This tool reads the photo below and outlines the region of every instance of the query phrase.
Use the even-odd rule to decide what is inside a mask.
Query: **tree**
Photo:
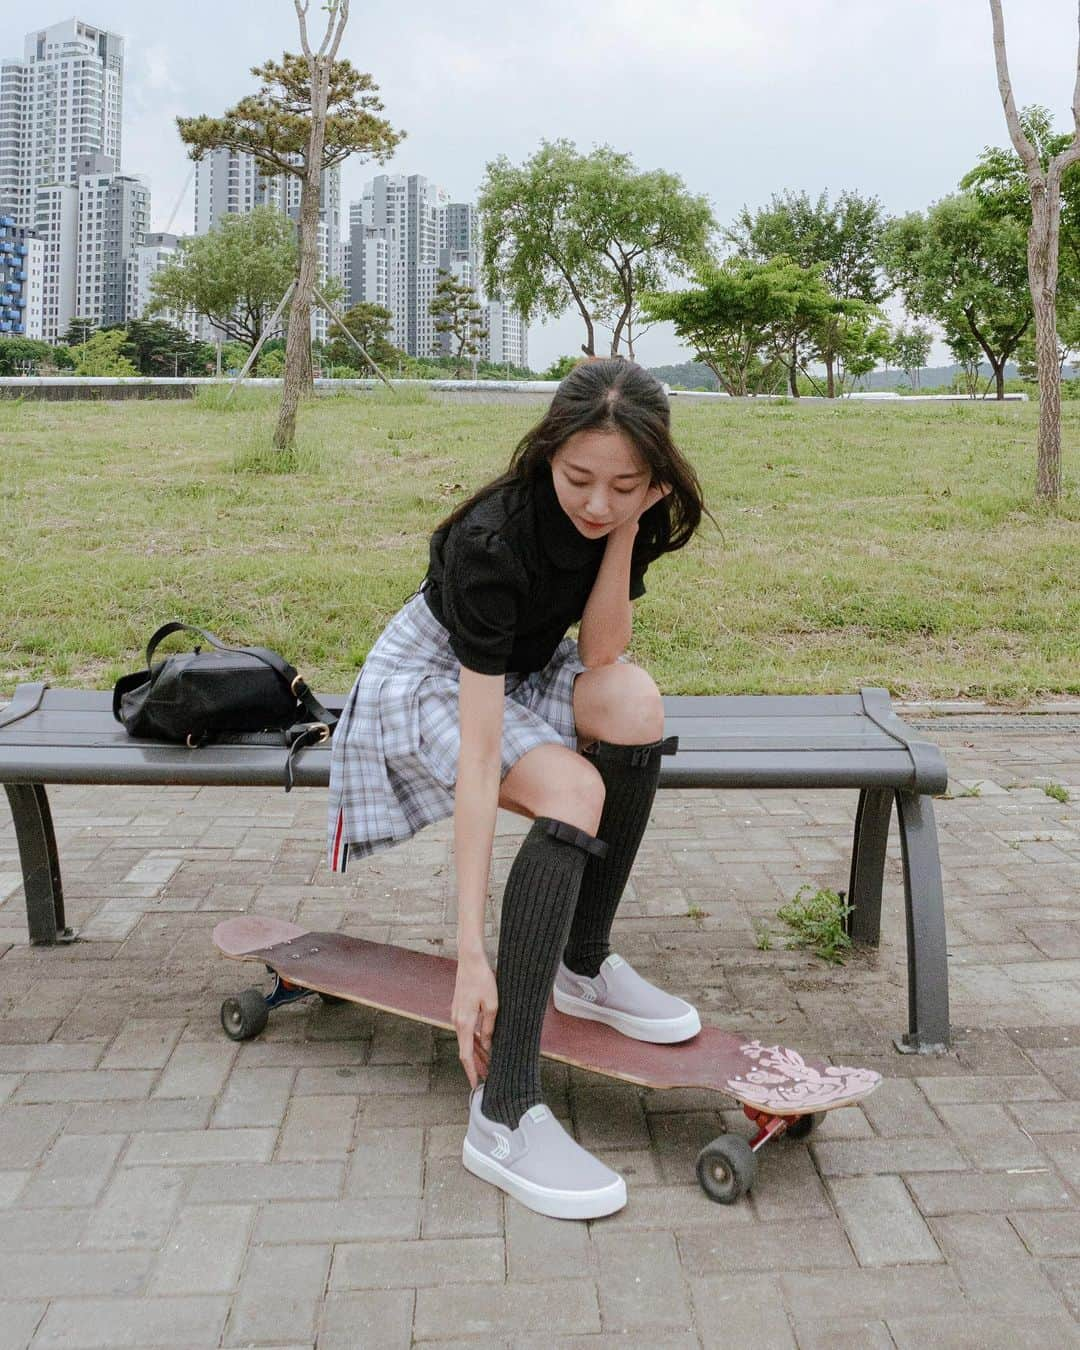
[[[126,332],[122,328],[108,331],[99,330],[91,334],[87,341],[70,348],[70,353],[74,363],[74,373],[78,376],[135,376],[140,372],[124,353],[127,340]]]
[[[914,324],[910,330],[903,324],[893,332],[887,345],[885,354],[890,363],[904,371],[913,390],[919,388],[919,376],[921,369],[926,366],[932,344],[932,335],[929,329]]]
[[[0,337],[0,376],[16,376],[28,373],[35,373],[39,364],[51,362],[55,349],[47,342],[16,336],[14,337]]]
[[[86,342],[92,333],[96,331],[98,326],[92,319],[81,317],[75,317],[70,320],[67,328],[60,341],[64,346],[72,347]]]
[[[1004,398],[1004,367],[1032,321],[1031,298],[1026,276],[1026,231],[1022,221],[987,207],[975,194],[968,192],[951,195],[932,205],[925,215],[915,212],[889,222],[882,235],[882,254],[889,277],[902,292],[908,313],[940,322],[949,344],[971,338],[978,343],[993,369],[998,399]]]
[[[1060,371],[1056,314],[1062,179],[1063,173],[1080,159],[1080,49],[1078,45],[1078,68],[1073,97],[1074,136],[1046,163],[1022,128],[1013,96],[1008,68],[1001,0],[990,0],[996,72],[1010,139],[1026,171],[1030,191],[1031,221],[1028,236],[1028,276],[1035,321],[1035,342],[1040,395],[1036,497],[1042,501],[1058,501],[1061,490],[1060,401]]]
[[[541,378],[547,380],[555,380],[560,381],[568,375],[582,360],[582,356],[565,355],[556,359],[543,373]]]
[[[662,285],[667,273],[685,276],[706,256],[709,235],[714,223],[706,199],[688,193],[680,177],[661,170],[637,172],[630,157],[605,145],[583,156],[569,140],[548,141],[520,168],[502,156],[488,164],[478,203],[481,216],[484,283],[489,294],[504,294],[525,320],[559,316],[573,304],[585,324],[584,354],[595,355],[597,321],[611,323],[611,355],[618,355],[625,339],[632,358],[632,335],[639,296]]]
[[[193,312],[213,323],[228,339],[244,343],[249,350],[255,344],[295,273],[296,259],[295,231],[291,221],[273,206],[261,206],[243,215],[226,215],[207,234],[181,239],[177,253],[151,278],[151,300],[146,312],[148,317],[167,311],[178,313]]]
[[[336,58],[349,14],[349,0],[325,0],[327,27],[317,50],[309,42],[306,20],[311,0],[294,0],[300,31],[301,55],[285,53],[280,63],[269,61],[251,71],[262,83],[257,93],[246,97],[220,117],[177,118],[180,134],[195,161],[219,146],[251,153],[264,170],[299,178],[301,185],[298,231],[298,261],[288,323],[285,376],[274,445],[280,452],[293,449],[296,413],[300,396],[313,392],[310,327],[312,297],[317,277],[317,236],[322,172],[354,154],[384,162],[403,137],[377,114],[384,109],[371,76]]]
[[[447,339],[454,362],[453,379],[459,378],[463,367],[463,357],[478,357],[481,341],[489,335],[483,324],[481,305],[472,286],[466,282],[457,280],[450,272],[440,268],[433,298],[429,305],[429,312],[435,320],[434,327],[437,334]],[[445,349],[437,338],[433,354],[439,354]]]
[[[126,325],[111,326],[103,331],[122,331],[125,335],[123,354],[133,360],[139,374],[149,376],[205,375],[214,360],[212,348],[208,344],[195,341],[182,330],[163,320],[149,319],[129,320]]]
[[[729,395],[740,397],[759,392],[772,392],[782,379],[785,362],[793,340],[838,303],[829,295],[816,271],[807,271],[784,257],[758,263],[738,256],[717,265],[707,265],[697,269],[695,290],[662,294],[652,293],[643,297],[643,311],[650,320],[673,322],[677,335],[690,343],[695,351],[694,360],[706,363]]]
[[[824,191],[814,202],[806,192],[773,195],[768,206],[753,214],[746,206],[724,236],[740,255],[759,263],[785,256],[806,269],[817,268],[829,293],[838,299],[862,301],[865,305],[877,306],[888,292],[882,283],[879,249],[883,225],[879,200],[844,191],[832,205]],[[793,345],[786,355],[791,395],[798,397],[796,374],[812,356],[821,360],[826,368],[826,385],[829,398],[837,393],[835,375],[842,337],[838,314],[829,316],[816,333],[813,353]]]
[[[368,302],[359,302],[346,311],[340,320],[378,366],[388,365],[398,359],[402,353],[390,342],[393,319],[391,311],[383,306]],[[364,364],[356,347],[340,334],[327,345],[325,357],[329,364],[356,367]]]

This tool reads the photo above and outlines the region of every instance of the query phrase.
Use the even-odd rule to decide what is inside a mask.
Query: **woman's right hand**
[[[498,1003],[496,980],[485,954],[459,956],[451,1013],[451,1019],[458,1038],[460,1060],[466,1072],[471,1088],[475,1089],[482,1078],[486,1077],[492,1037]]]

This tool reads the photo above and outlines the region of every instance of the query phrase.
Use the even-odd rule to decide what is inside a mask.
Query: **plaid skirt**
[[[452,815],[460,743],[458,701],[461,664],[450,647],[449,634],[431,612],[422,593],[417,593],[396,613],[371,649],[344,707],[332,741],[328,820],[328,861],[331,871],[345,872],[349,859],[365,856],[407,840],[423,827]],[[544,669],[526,675],[506,674],[500,774],[503,778],[526,752],[542,744],[559,744],[578,749],[572,699],[574,678],[584,670],[575,638],[565,637]]]

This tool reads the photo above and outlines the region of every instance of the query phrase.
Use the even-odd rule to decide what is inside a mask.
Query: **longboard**
[[[821,1113],[856,1103],[876,1089],[882,1078],[874,1070],[831,1065],[781,1046],[708,1026],[682,1043],[658,1045],[626,1037],[608,1025],[562,1014],[549,1002],[542,1034],[541,1053],[547,1058],[650,1089],[696,1088],[720,1092],[738,1102],[759,1130],[751,1141],[738,1134],[723,1135],[704,1148],[698,1160],[698,1178],[711,1198],[729,1203],[752,1185],[756,1151],[771,1137],[786,1132],[797,1138],[809,1133]],[[330,1000],[348,1001],[453,1031],[450,1015],[457,963],[449,958],[334,933],[310,931],[273,917],[245,916],[222,921],[213,931],[214,943],[227,958],[261,963],[278,978],[270,995],[253,988],[222,1003],[222,1027],[233,1039],[246,1040],[264,1029],[270,1009],[315,992]]]

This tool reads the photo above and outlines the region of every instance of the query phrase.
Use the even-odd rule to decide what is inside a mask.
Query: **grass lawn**
[[[691,545],[650,568],[647,596],[636,603],[632,652],[667,693],[838,692],[882,684],[898,697],[974,697],[1019,701],[1049,692],[1080,694],[1080,404],[1064,405],[1065,494],[1056,513],[1033,507],[1036,405],[703,404],[674,401],[676,436],[697,468],[719,531],[707,521]],[[274,425],[276,394],[244,393],[226,410],[216,389],[195,402],[57,403],[0,401],[0,557],[0,698],[28,678],[101,689],[141,663],[141,649],[154,627],[174,617],[212,628],[228,640],[278,647],[322,691],[346,691],[382,625],[423,580],[430,531],[453,504],[503,468],[518,437],[542,413],[538,405],[483,404],[411,394],[323,398],[300,410],[300,468],[287,476],[251,470]]]

